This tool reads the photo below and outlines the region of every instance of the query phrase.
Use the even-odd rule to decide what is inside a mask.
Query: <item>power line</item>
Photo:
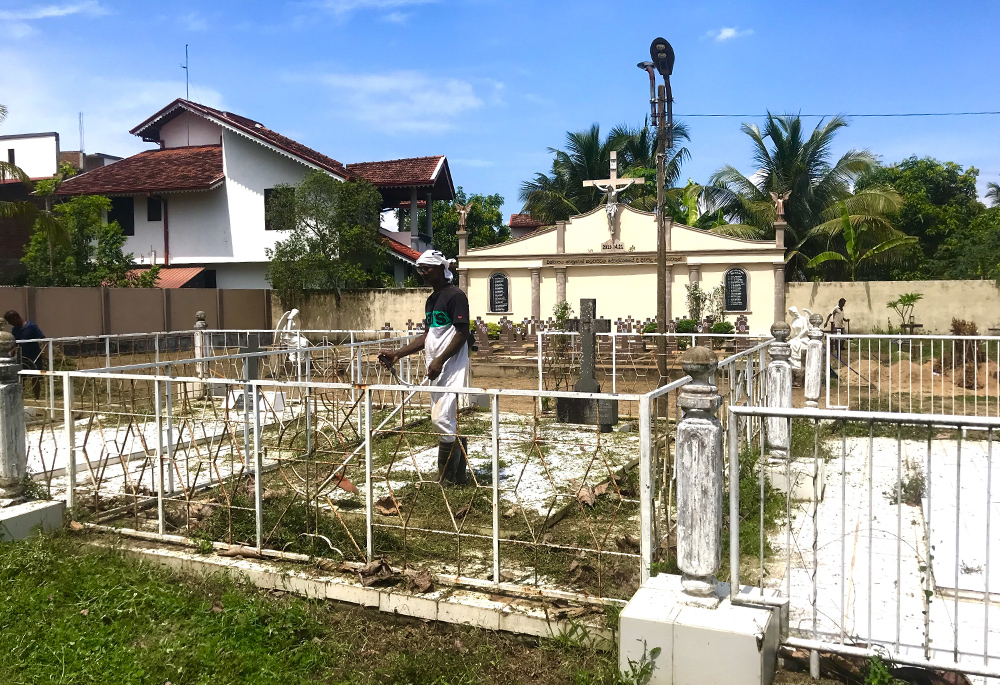
[[[836,116],[867,118],[910,117],[939,117],[962,116],[979,116],[1000,115],[1000,111],[976,111],[974,112],[941,112],[907,113],[872,113],[850,114],[843,113],[837,114],[791,114],[791,116],[821,118],[828,118]],[[738,114],[716,113],[700,113],[690,114],[676,113],[677,118],[695,117],[714,118],[762,118],[769,115],[765,114]],[[784,116],[778,114],[772,116]]]

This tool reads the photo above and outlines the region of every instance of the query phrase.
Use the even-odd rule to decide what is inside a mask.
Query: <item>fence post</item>
[[[27,471],[27,445],[24,412],[23,391],[18,375],[22,365],[12,356],[15,346],[14,337],[8,332],[0,330],[0,498],[7,499],[17,497],[22,489],[22,483]]]
[[[366,521],[366,561],[371,562],[374,556],[373,509],[374,505],[373,488],[373,464],[371,412],[372,407],[371,390],[365,386],[363,393],[364,417],[365,471],[365,499]]]
[[[773,323],[771,333],[775,340],[770,347],[770,360],[766,372],[766,406],[770,408],[790,408],[792,404],[792,371],[790,361],[791,347],[787,340],[790,333],[790,327],[784,320]],[[789,450],[790,439],[787,419],[773,416],[766,419],[767,445],[771,459],[787,459]]]
[[[711,608],[718,605],[716,573],[721,565],[721,529],[723,517],[723,472],[722,427],[716,415],[721,402],[717,387],[708,380],[718,370],[717,356],[708,347],[692,346],[680,357],[684,373],[692,377],[692,381],[681,389],[678,402],[684,413],[676,432],[677,514],[677,561],[682,574],[683,591],[693,603]]]
[[[814,313],[809,318],[810,327],[807,334],[809,339],[806,345],[806,361],[804,387],[804,392],[806,400],[806,408],[818,408],[818,401],[821,394],[823,381],[824,347],[823,339],[824,335],[821,328],[823,320],[821,315]]]
[[[639,414],[640,461],[639,465],[640,479],[640,528],[641,532],[640,543],[640,583],[645,583],[651,575],[651,569],[655,547],[653,518],[654,514],[652,472],[654,442],[653,437],[652,405],[654,401],[646,396],[640,397]]]
[[[206,356],[205,334],[203,331],[207,328],[206,315],[205,311],[197,311],[195,315],[196,319],[194,326],[195,330],[193,344],[195,358],[200,359]],[[196,363],[196,374],[198,378],[203,380],[205,376],[205,363],[200,361]],[[204,397],[206,388],[203,384],[199,384],[198,392],[195,394],[199,397]]]

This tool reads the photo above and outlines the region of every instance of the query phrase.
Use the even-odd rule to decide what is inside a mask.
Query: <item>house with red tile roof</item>
[[[417,201],[452,200],[456,194],[445,156],[345,164],[285,136],[249,118],[179,98],[134,127],[130,132],[157,147],[68,179],[58,189],[61,196],[100,194],[109,197],[113,205],[107,220],[117,220],[127,236],[126,251],[133,252],[142,263],[178,267],[200,267],[199,276],[206,285],[228,288],[267,288],[267,250],[285,236],[281,227],[268,225],[265,210],[276,186],[298,184],[310,171],[319,170],[341,181],[364,177],[379,189],[385,210],[399,210],[402,202],[409,201],[411,233],[385,236],[385,242],[398,266],[395,277],[404,279],[420,251],[434,240],[429,215],[423,231],[417,224]]]

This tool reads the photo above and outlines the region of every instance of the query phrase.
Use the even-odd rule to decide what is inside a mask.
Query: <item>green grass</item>
[[[616,671],[614,653],[602,653],[563,641],[543,641],[467,627],[421,622],[358,608],[263,591],[222,576],[180,576],[164,569],[126,559],[117,551],[81,546],[79,538],[62,535],[0,545],[0,634],[0,682],[13,684],[56,683],[114,684],[165,683],[198,685],[314,683],[372,685],[432,683],[453,685],[487,683],[584,683],[602,685],[622,682]]]

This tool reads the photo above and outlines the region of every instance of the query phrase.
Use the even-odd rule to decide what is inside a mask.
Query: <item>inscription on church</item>
[[[656,255],[637,255],[626,253],[619,255],[601,255],[559,258],[545,258],[542,263],[546,266],[564,266],[597,265],[636,264],[656,264]],[[685,257],[668,255],[666,259],[668,263],[683,262]]]
[[[741,268],[737,267],[729,269],[725,273],[724,281],[725,287],[725,307],[726,311],[747,311],[748,307],[747,278],[747,272]]]
[[[493,273],[489,279],[489,298],[490,312],[495,313],[506,313],[510,311],[509,290],[509,281],[507,276],[502,273]]]

